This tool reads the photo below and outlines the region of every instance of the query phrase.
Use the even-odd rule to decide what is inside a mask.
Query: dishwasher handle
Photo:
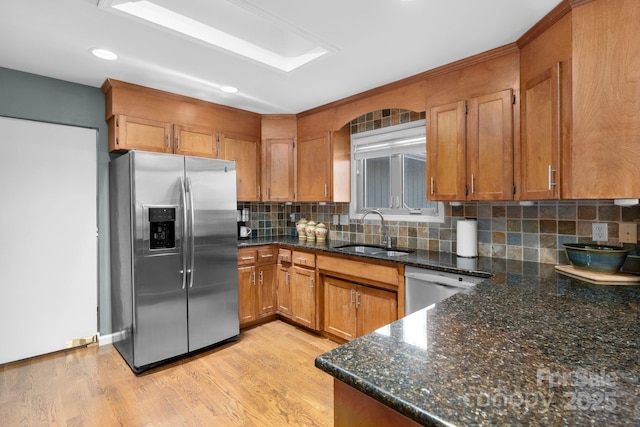
[[[445,286],[454,287],[464,289],[472,289],[477,284],[486,279],[484,278],[451,273],[442,273],[432,272],[428,270],[417,271],[413,271],[405,271],[405,278],[417,281]]]

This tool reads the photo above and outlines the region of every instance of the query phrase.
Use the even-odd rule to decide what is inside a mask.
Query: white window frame
[[[352,199],[350,205],[350,218],[360,219],[368,209],[363,207],[364,203],[364,192],[361,190],[364,178],[361,172],[363,160],[369,154],[375,153],[376,157],[414,152],[419,145],[426,154],[426,120],[421,120],[359,133],[351,135],[351,189]],[[380,209],[386,220],[398,221],[444,223],[444,206],[443,202],[438,202],[436,209],[422,209],[409,211],[398,207],[399,200],[403,200],[403,195],[396,193],[393,204],[395,207]],[[402,167],[398,168],[392,166],[392,170],[399,174],[398,180],[402,180]],[[391,183],[392,187],[398,186]]]

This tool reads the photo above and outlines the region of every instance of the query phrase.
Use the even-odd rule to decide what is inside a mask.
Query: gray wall
[[[105,105],[104,96],[100,89],[36,75],[0,67],[0,116],[24,119],[97,129],[97,211],[98,215],[97,222],[99,232],[98,245],[98,309],[98,331],[103,335],[111,333],[109,247],[108,178],[108,165],[110,158],[108,151],[108,131],[105,119]]]

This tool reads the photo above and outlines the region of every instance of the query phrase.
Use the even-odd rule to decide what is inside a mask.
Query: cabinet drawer
[[[238,249],[238,266],[249,265],[254,265],[256,261],[257,251],[254,249],[244,248],[246,249]]]
[[[277,255],[277,248],[273,247],[266,247],[264,248],[259,248],[257,251],[257,261],[258,265],[276,264]]]
[[[394,267],[339,258],[320,255],[318,258],[317,265],[319,270],[339,273],[343,275],[380,282],[398,287],[400,283],[399,276],[401,276],[398,269]]]
[[[289,265],[292,261],[292,251],[289,249],[285,249],[281,248],[279,249],[278,258],[278,263],[289,263]]]
[[[313,268],[315,268],[315,255],[311,253],[297,251],[293,251],[292,257],[292,261],[295,265]]]

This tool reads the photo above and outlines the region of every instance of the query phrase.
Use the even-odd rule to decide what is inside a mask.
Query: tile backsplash
[[[456,206],[445,205],[445,222],[438,223],[387,221],[393,246],[456,253],[456,230],[457,220],[463,218],[476,218],[478,222],[478,255],[496,258],[532,261],[551,264],[567,262],[561,243],[591,241],[592,222],[608,223],[609,244],[618,245],[618,231],[620,222],[631,222],[640,223],[640,207],[618,207],[608,200],[581,200],[577,201],[542,201],[530,206],[521,206],[516,202],[471,202]],[[349,203],[238,203],[238,209],[246,207],[250,208],[250,226],[254,231],[254,236],[269,237],[286,235],[296,236],[295,222],[301,218],[326,223],[329,229],[329,240],[380,244],[379,221],[367,218],[365,222],[350,218],[348,225],[333,224],[334,215],[349,215]]]

